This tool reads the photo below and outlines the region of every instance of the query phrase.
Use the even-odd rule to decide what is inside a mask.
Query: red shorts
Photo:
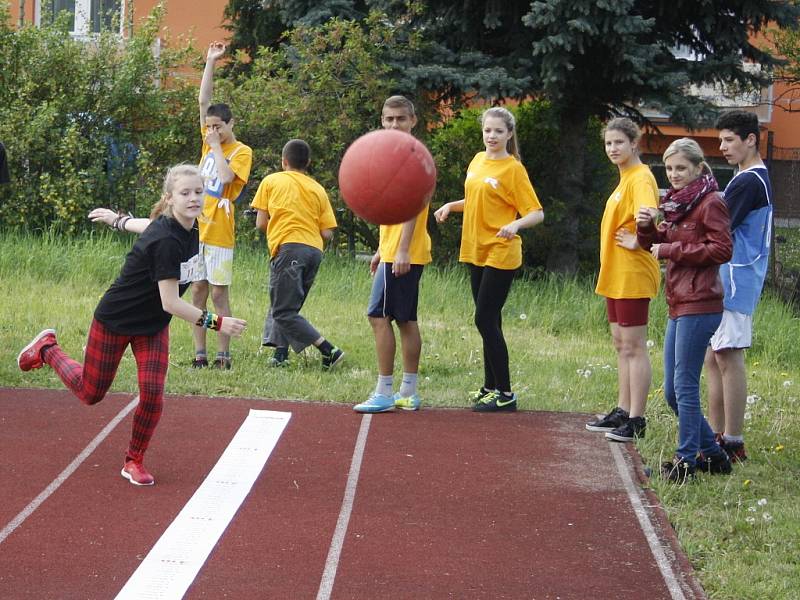
[[[616,323],[622,327],[646,326],[648,322],[649,298],[631,299],[618,299],[606,298],[608,321],[611,323]]]

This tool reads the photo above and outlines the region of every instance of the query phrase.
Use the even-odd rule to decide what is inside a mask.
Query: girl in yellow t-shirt
[[[600,270],[595,292],[606,298],[608,319],[618,362],[618,406],[601,418],[587,423],[586,428],[591,431],[605,432],[605,436],[613,441],[628,442],[644,436],[646,425],[644,411],[652,376],[646,341],[649,302],[657,294],[660,278],[658,263],[653,256],[638,245],[635,230],[635,218],[641,207],[658,207],[658,187],[649,167],[641,162],[638,153],[638,143],[641,133],[637,125],[628,118],[616,118],[608,122],[604,130],[605,153],[620,171],[620,181],[607,201],[601,224],[600,239]]]
[[[470,397],[474,403],[473,410],[480,412],[515,411],[517,407],[516,396],[511,390],[508,351],[501,327],[501,314],[515,274],[522,262],[522,246],[518,231],[541,223],[544,217],[542,208],[519,156],[515,132],[515,118],[511,112],[501,106],[485,110],[481,117],[485,151],[477,154],[468,167],[465,183],[465,199],[446,203],[435,212],[436,220],[441,223],[454,211],[464,213],[459,261],[469,264],[472,293],[476,308],[475,323],[483,341],[484,367],[484,385]]]

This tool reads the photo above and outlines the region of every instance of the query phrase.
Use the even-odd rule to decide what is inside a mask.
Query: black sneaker
[[[719,443],[728,456],[731,462],[744,462],[747,458],[744,442],[728,441],[723,438]]]
[[[471,409],[476,412],[513,412],[517,410],[517,398],[516,394],[512,394],[511,398],[509,398],[499,391],[493,391],[483,396]]]
[[[599,419],[587,423],[585,427],[588,431],[601,432],[611,431],[625,424],[629,418],[629,413],[620,407],[616,407],[606,415]]]
[[[197,357],[191,361],[191,368],[195,369],[206,368],[210,365],[209,364],[207,358],[203,357]]]
[[[676,456],[671,462],[665,462],[661,464],[660,473],[662,478],[672,483],[680,484],[684,484],[694,480],[696,467],[687,463],[682,459]]]
[[[289,363],[288,348],[277,347],[274,351],[273,355],[268,362],[269,366],[274,367],[288,367]]]
[[[646,419],[643,417],[633,417],[628,419],[626,423],[606,433],[605,436],[608,439],[619,442],[631,442],[638,438],[644,438],[646,429]]]
[[[342,361],[345,355],[343,351],[337,347],[333,347],[333,348],[330,354],[322,356],[322,368],[325,372],[331,370],[338,364]]]
[[[707,473],[714,474],[729,474],[733,471],[731,461],[726,451],[720,448],[720,452],[707,456],[701,452],[698,456],[697,461],[697,470]]]
[[[230,357],[216,357],[212,364],[212,368],[222,370],[230,370],[232,367],[232,362]]]

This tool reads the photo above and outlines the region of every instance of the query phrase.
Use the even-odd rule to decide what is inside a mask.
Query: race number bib
[[[198,253],[187,261],[180,264],[180,277],[179,284],[188,284],[198,279],[198,275],[204,271],[204,263],[200,254]]]

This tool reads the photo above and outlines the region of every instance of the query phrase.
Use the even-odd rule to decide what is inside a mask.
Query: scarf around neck
[[[661,208],[664,213],[664,220],[670,223],[676,223],[682,220],[696,205],[704,196],[719,189],[716,179],[709,173],[704,173],[691,182],[685,187],[679,190],[670,188],[664,197],[661,203]]]

